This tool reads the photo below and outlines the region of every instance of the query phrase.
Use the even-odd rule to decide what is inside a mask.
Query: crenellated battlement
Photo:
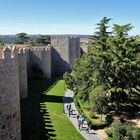
[[[66,35],[59,35],[57,36],[51,36],[51,39],[68,39],[70,37]]]
[[[12,56],[13,52],[9,47],[4,47],[1,51],[1,55],[2,57],[0,59],[7,59],[14,58],[13,54]]]
[[[80,39],[80,37],[78,36],[69,36],[70,39]]]
[[[31,48],[29,48],[30,51],[37,52],[47,51],[51,51],[52,46],[50,45],[46,45],[48,46],[35,46]]]
[[[15,58],[17,54],[25,54],[26,53],[26,49],[25,48],[17,49],[16,50],[15,46],[12,46],[10,47],[7,46],[3,48],[1,52],[1,56],[3,57],[0,57],[0,59],[6,59]]]
[[[51,36],[51,39],[63,39],[61,40],[66,39],[76,39],[81,38],[77,35],[69,35],[71,36],[67,35],[60,35],[56,36]]]
[[[25,54],[26,53],[26,49],[24,48],[20,48],[19,50],[18,48],[18,53],[21,54]]]

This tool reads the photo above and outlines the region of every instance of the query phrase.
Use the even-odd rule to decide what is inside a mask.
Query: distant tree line
[[[0,48],[4,46],[4,42],[2,38],[0,38]]]
[[[16,37],[14,41],[14,44],[27,44],[32,47],[33,46],[42,46],[46,45],[51,44],[51,37],[48,35],[38,35],[40,36],[36,39],[33,39],[27,34],[23,32],[16,34]],[[5,43],[2,37],[0,37],[0,47],[2,47],[6,44]]]
[[[46,45],[50,44],[51,38],[50,36],[46,35],[40,35],[39,38],[38,38],[35,40],[31,39],[26,33],[18,33],[17,35],[16,33],[16,38],[14,42],[16,44],[28,44],[30,46],[35,46],[40,45],[38,46],[42,45]]]

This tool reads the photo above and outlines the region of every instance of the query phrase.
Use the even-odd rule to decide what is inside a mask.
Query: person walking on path
[[[68,103],[66,106],[68,112],[69,107]]]
[[[87,132],[88,134],[91,129],[91,121],[88,121],[87,126],[86,132]]]
[[[79,117],[80,117],[78,113],[77,118],[78,123],[79,121]]]
[[[78,119],[78,127],[80,131],[81,129],[81,127],[82,123],[80,119]]]
[[[84,115],[82,113],[81,120],[82,126],[83,126],[85,119]]]
[[[72,113],[72,110],[71,103],[68,107],[68,111],[69,117],[70,117]]]

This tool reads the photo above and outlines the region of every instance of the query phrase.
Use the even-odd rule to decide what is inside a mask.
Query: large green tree
[[[14,42],[16,44],[27,44],[30,38],[28,37],[26,33],[22,32],[17,34],[16,33],[16,38]]]
[[[99,84],[104,85],[108,88],[108,92],[109,92],[111,96],[111,101],[115,102],[116,110],[118,110],[120,103],[126,101],[128,96],[127,95],[137,94],[136,93],[137,90],[139,93],[140,73],[140,60],[135,57],[139,54],[140,50],[140,45],[135,39],[128,36],[128,30],[129,32],[132,28],[131,24],[121,25],[116,25],[116,23],[113,27],[112,33],[114,33],[113,36],[108,36],[106,40],[106,43],[102,45],[102,44],[94,46],[93,45],[93,49],[95,53],[94,57],[96,70],[93,70],[94,74],[93,75],[94,80],[94,84]],[[105,49],[102,49],[103,45]]]
[[[106,87],[106,93],[110,98],[110,102],[114,103],[116,110],[118,110],[121,102],[125,102],[130,96],[135,95],[139,96],[140,90],[140,62],[139,58],[140,46],[139,42],[133,37],[128,37],[128,32],[133,28],[131,24],[119,25],[115,24],[112,28],[112,32],[107,32],[109,20],[111,19],[104,17],[97,25],[97,32],[93,35],[91,39],[91,43],[90,52],[82,56],[81,59],[77,59],[73,65],[71,74],[67,75],[71,80],[71,84],[76,93],[79,94],[80,92],[80,97],[89,97],[89,93],[93,90],[100,85]]]
[[[40,35],[40,36],[36,41],[37,44],[40,45],[46,45],[50,44],[51,40],[51,37],[47,35]]]
[[[112,33],[110,32],[108,32],[107,29],[109,28],[108,24],[111,19],[106,17],[104,17],[100,22],[96,24],[97,26],[96,30],[97,28],[97,30],[91,38],[91,42],[92,46],[96,47],[97,50],[97,47],[100,51],[104,50],[102,51],[106,50],[108,45],[107,44],[107,40],[108,36]]]
[[[136,94],[137,94],[136,90],[137,92],[139,90],[140,82],[140,62],[138,58],[137,60],[137,55],[139,54],[140,50],[140,45],[136,40],[132,38],[127,36],[128,34],[128,30],[129,32],[132,28],[131,24],[126,24],[128,25],[114,25],[113,28],[114,36],[108,38],[108,44],[110,47],[110,48],[107,53],[108,58],[109,56],[109,61],[106,61],[105,65],[104,63],[104,70],[102,70],[102,73],[101,77],[105,76],[104,77],[104,82],[106,83],[109,90],[111,94],[111,98],[113,102],[114,100],[116,107],[117,110],[118,108],[120,103],[126,101],[129,94],[129,96]]]
[[[102,114],[105,114],[107,112],[108,108],[108,97],[106,95],[106,89],[102,86],[97,86],[92,92],[91,90],[90,97],[90,102],[91,110],[100,114],[101,114],[101,122],[102,120]]]

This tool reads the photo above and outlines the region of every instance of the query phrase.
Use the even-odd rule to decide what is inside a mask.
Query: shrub
[[[134,140],[133,137],[133,132],[134,128],[133,127],[129,125],[128,127],[127,125],[126,132],[126,139],[129,140]]]
[[[93,121],[92,122],[92,129],[96,130],[99,129],[104,129],[106,126],[107,128],[107,126],[106,122],[102,122],[98,123],[100,122],[96,123]]]
[[[95,112],[90,112],[90,118],[97,118]]]
[[[105,130],[105,131],[108,136],[108,137],[112,137],[113,140],[140,140],[140,128],[136,128],[134,127],[129,125],[125,125],[121,123],[116,123],[111,126],[113,127]]]
[[[83,106],[84,110],[89,111],[90,109],[90,107],[88,107],[84,106],[84,108]]]
[[[121,124],[122,123],[116,123],[113,125],[113,129],[112,134],[114,140],[124,140],[124,138],[126,135],[126,126]]]
[[[106,130],[105,128],[105,133],[109,136],[107,137],[112,137],[112,129],[111,128],[107,128]]]
[[[107,114],[105,118],[107,124],[109,125],[113,122],[113,118],[111,114]]]
[[[134,140],[140,140],[140,128],[135,128],[137,129],[133,130],[133,136]]]
[[[85,102],[83,105],[83,109],[87,111],[90,111],[90,107],[88,102]]]

